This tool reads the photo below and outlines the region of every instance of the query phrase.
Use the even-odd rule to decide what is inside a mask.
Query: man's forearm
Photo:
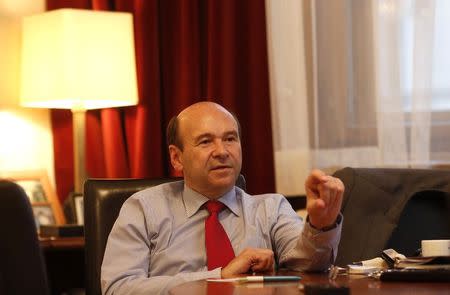
[[[174,276],[157,276],[148,278],[131,276],[123,277],[117,280],[109,282],[102,281],[102,294],[108,295],[112,294],[117,295],[125,294],[130,295],[167,294],[170,289],[185,282],[211,278],[220,278],[221,269],[217,267],[217,269],[210,271],[186,273],[180,273]]]
[[[280,266],[295,270],[319,271],[326,270],[334,261],[337,254],[337,250],[340,239],[342,221],[340,220],[336,227],[328,231],[323,232],[313,229],[309,224],[305,224],[305,227],[297,241],[294,247],[285,254],[280,257]]]

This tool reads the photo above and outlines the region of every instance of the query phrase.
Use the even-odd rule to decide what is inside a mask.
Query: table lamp
[[[84,180],[87,176],[85,165],[85,110],[92,109],[129,106],[137,104],[138,98],[132,18],[131,13],[98,11],[75,9],[59,9],[27,17],[23,19],[22,34],[22,56],[20,102],[22,106],[42,108],[71,109],[73,117],[74,155],[74,190],[77,194],[82,192]]]

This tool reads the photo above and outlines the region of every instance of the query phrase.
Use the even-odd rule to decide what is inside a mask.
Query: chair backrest
[[[101,291],[100,282],[101,266],[108,237],[114,223],[118,216],[122,204],[133,194],[138,191],[167,182],[178,180],[173,178],[167,178],[163,179],[89,179],[85,182],[84,189],[84,212],[86,267],[86,295],[100,295]],[[245,179],[241,174],[235,184],[239,187],[245,189]]]
[[[341,240],[335,264],[342,266],[354,262],[379,257],[382,250],[392,248],[408,256],[414,255],[422,239],[435,239],[450,238],[450,171],[425,169],[344,168],[333,175],[342,180],[346,188],[341,212],[344,217]]]
[[[40,295],[49,294],[49,290],[44,259],[39,244],[36,226],[32,209],[28,198],[22,188],[16,184],[10,181],[0,180],[0,236],[3,240],[0,243],[0,294],[16,294],[20,295],[31,294],[36,294]]]
[[[421,240],[442,239],[446,239],[450,238],[450,193],[439,191],[431,191],[427,190],[416,193],[410,198],[401,215],[397,227],[393,232],[385,248],[392,248],[407,256],[416,256],[420,254]]]

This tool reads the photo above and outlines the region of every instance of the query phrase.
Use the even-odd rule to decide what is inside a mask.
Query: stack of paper
[[[396,261],[394,265],[395,268],[410,269],[450,269],[450,256],[435,256],[433,257],[409,257],[402,259]]]

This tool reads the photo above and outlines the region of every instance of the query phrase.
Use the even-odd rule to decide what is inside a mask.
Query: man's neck
[[[200,192],[196,190],[191,188],[193,190],[211,200],[216,200],[220,198],[226,194],[227,192],[231,190],[231,188],[227,190],[222,190],[218,192],[216,191],[211,192],[211,191],[204,192]]]
[[[220,198],[232,189],[234,186],[225,189],[219,190],[200,190],[193,187],[187,183],[186,182],[186,186],[197,193],[211,200],[216,200]]]

